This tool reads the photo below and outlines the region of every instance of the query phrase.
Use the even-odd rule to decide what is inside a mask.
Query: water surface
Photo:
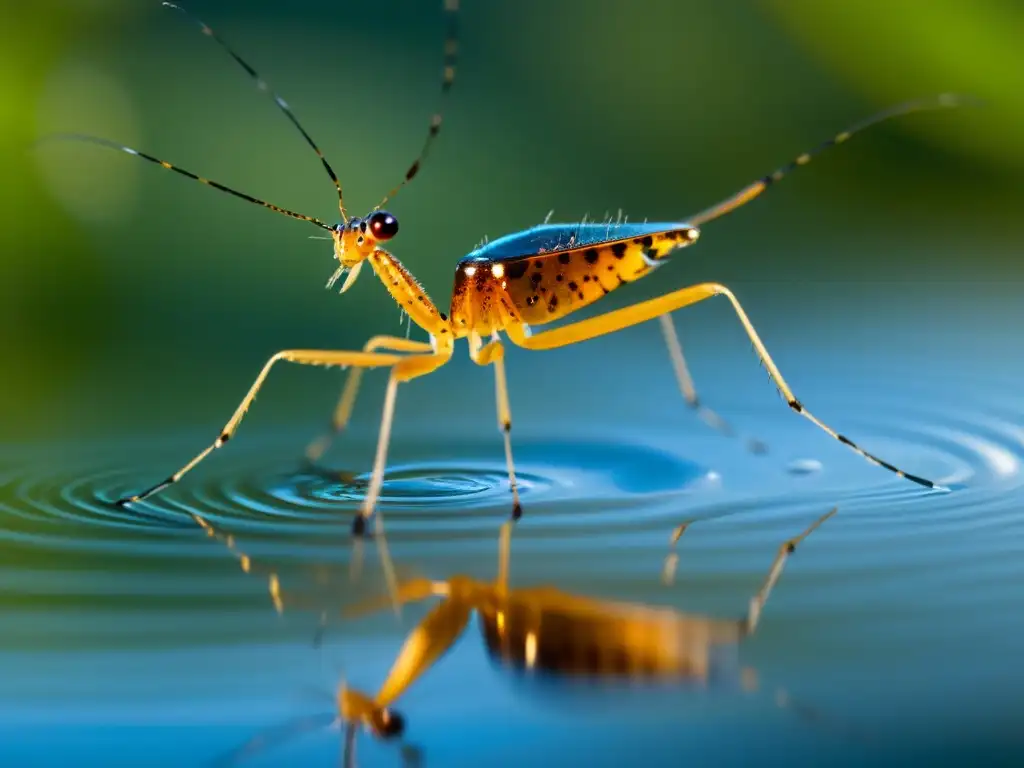
[[[904,764],[909,760],[1018,764],[1024,759],[1024,670],[1018,659],[1024,612],[1024,400],[1012,336],[1015,324],[984,325],[985,349],[952,346],[947,357],[903,353],[897,340],[843,357],[819,340],[773,352],[805,405],[871,450],[915,473],[955,487],[949,494],[930,492],[871,466],[769,398],[747,400],[747,383],[702,364],[705,399],[744,432],[766,439],[771,451],[762,457],[705,427],[680,403],[656,345],[636,353],[637,365],[607,372],[593,382],[632,396],[590,420],[579,417],[598,403],[593,392],[578,395],[577,410],[513,394],[515,452],[526,514],[514,537],[513,583],[552,583],[568,591],[740,617],[781,543],[835,504],[840,512],[801,546],[769,601],[758,633],[741,650],[742,662],[759,670],[765,692],[628,687],[606,690],[531,684],[488,662],[476,627],[399,702],[427,765],[681,764],[721,765],[785,759],[789,764]],[[322,651],[311,647],[319,606],[338,608],[358,595],[348,583],[348,529],[365,485],[375,432],[372,422],[341,438],[320,471],[303,470],[296,459],[319,414],[291,430],[243,426],[238,438],[175,488],[130,512],[108,503],[163,476],[206,443],[217,425],[198,424],[178,432],[5,448],[0,476],[0,674],[0,764],[9,765],[200,766],[270,726],[320,711],[340,676],[366,690],[378,687],[420,607],[408,608],[402,626],[388,613],[331,628]],[[446,418],[441,439],[417,427],[398,431],[382,502],[392,552],[401,567],[442,579],[460,571],[484,579],[494,574],[497,526],[511,507],[501,445],[493,424]],[[274,614],[261,576],[243,574],[231,553],[197,529],[186,512],[198,512],[232,534],[256,561],[273,564],[300,600],[281,617]],[[339,735],[324,731],[255,756],[246,765],[334,765]],[[691,517],[698,520],[682,539],[677,584],[668,589],[658,581],[671,529]],[[915,330],[920,348],[970,336],[963,317],[945,317]],[[811,725],[773,703],[779,686],[841,726]],[[398,751],[363,737],[358,751],[362,765],[397,765]],[[381,589],[377,560],[370,549],[364,589]],[[551,376],[575,362],[545,356]],[[847,726],[872,736],[866,743],[845,736]],[[436,396],[427,389],[412,397],[421,404]]]

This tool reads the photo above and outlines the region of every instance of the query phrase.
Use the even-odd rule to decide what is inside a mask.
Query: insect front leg
[[[348,371],[340,398],[335,408],[328,432],[310,443],[305,452],[306,460],[311,464],[316,463],[329,448],[338,435],[345,429],[351,417],[358,394],[364,368],[352,368]],[[382,335],[371,338],[363,347],[363,352],[374,352],[380,350],[413,353],[428,353],[433,350],[428,342],[421,342],[393,336]]]
[[[138,494],[117,500],[118,505],[123,506],[129,503],[141,501],[176,483],[210,454],[221,447],[231,439],[274,365],[282,361],[305,365],[334,366],[346,366],[366,368],[395,366],[403,360],[401,355],[348,351],[310,350],[287,350],[276,353],[268,360],[245,396],[214,442],[198,454],[194,458],[163,481]]]

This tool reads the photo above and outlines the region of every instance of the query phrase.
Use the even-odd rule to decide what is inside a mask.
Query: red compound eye
[[[372,214],[367,221],[371,233],[374,238],[381,241],[389,240],[397,234],[399,227],[397,219],[391,214],[383,211],[379,211]]]

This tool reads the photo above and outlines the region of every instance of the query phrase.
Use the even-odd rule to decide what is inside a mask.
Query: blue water
[[[770,451],[762,457],[706,427],[681,403],[653,326],[603,348],[610,354],[630,354],[632,365],[581,374],[579,356],[545,356],[546,373],[568,380],[563,400],[514,394],[528,360],[512,356],[514,446],[526,513],[513,540],[512,585],[553,584],[567,591],[721,617],[741,617],[780,544],[834,505],[840,512],[800,546],[772,595],[757,633],[739,648],[740,660],[760,674],[761,693],[673,686],[594,688],[530,683],[489,661],[474,623],[456,647],[401,698],[399,707],[426,765],[678,765],[927,763],[1023,764],[1024,667],[1019,658],[1024,619],[1024,402],[1012,334],[1022,318],[1000,324],[952,313],[918,325],[913,314],[875,350],[870,326],[847,332],[861,342],[836,349],[842,322],[797,344],[768,345],[806,406],[880,456],[956,490],[932,493],[872,466],[792,413],[777,399],[743,347],[718,356],[698,340],[690,361],[705,400],[745,433],[764,439]],[[184,482],[131,513],[106,502],[157,480],[201,448],[219,425],[199,424],[177,433],[6,448],[0,475],[0,548],[0,765],[190,766],[207,764],[264,730],[295,718],[331,711],[331,692],[341,679],[370,692],[380,685],[407,631],[428,606],[407,608],[402,625],[388,611],[356,622],[332,621],[322,649],[311,644],[319,616],[384,587],[372,547],[360,586],[348,583],[349,528],[366,482],[376,432],[372,417],[361,418],[314,473],[296,460],[322,413],[291,429],[248,428]],[[399,396],[438,407],[397,430],[382,505],[392,554],[400,568],[442,579],[461,572],[486,580],[494,575],[497,527],[511,507],[503,456],[491,410],[465,415],[491,391],[484,371],[479,398],[443,406],[444,384]],[[321,730],[255,754],[244,765],[336,765],[340,733]],[[231,532],[254,561],[277,567],[287,588],[285,615],[275,615],[262,576],[243,573],[233,555],[190,522],[189,509]],[[675,586],[659,581],[671,529],[690,518],[698,520],[683,537]],[[399,765],[399,747],[359,736],[359,765]],[[817,725],[774,703],[778,688],[822,714]],[[985,343],[964,344],[976,331]]]

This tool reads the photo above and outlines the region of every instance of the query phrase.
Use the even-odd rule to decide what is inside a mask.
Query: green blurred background
[[[1012,297],[1022,276],[1024,180],[1024,64],[1020,45],[1024,6],[1013,0],[864,0],[856,4],[785,0],[774,2],[464,0],[462,57],[440,140],[423,172],[392,205],[403,227],[392,247],[441,305],[447,305],[454,263],[481,240],[533,225],[554,208],[556,221],[623,210],[633,219],[678,219],[715,201],[867,114],[903,100],[952,90],[985,98],[985,107],[915,115],[877,128],[815,163],[747,209],[708,227],[699,245],[654,279],[612,296],[613,306],[710,277],[731,285],[776,339],[798,341],[811,313],[828,308],[844,285],[873,284],[893,303],[927,283],[974,281],[968,292],[999,290]],[[30,145],[53,131],[88,132],[127,143],[286,207],[334,220],[334,190],[299,135],[217,47],[157,2],[42,0],[5,8],[0,31],[0,217],[0,352],[3,362],[0,422],[5,440],[171,428],[175,423],[208,424],[213,436],[269,354],[286,347],[357,347],[373,333],[402,333],[397,309],[369,276],[342,298],[322,287],[334,268],[328,243],[307,239],[313,230],[106,149],[76,144]],[[351,212],[367,210],[399,179],[419,147],[438,93],[443,23],[440,0],[249,2],[193,0],[187,5],[239,49],[290,103],[340,174]],[[318,391],[329,409],[338,379],[281,373],[275,396],[260,399],[265,424],[303,392]],[[491,384],[480,378],[480,402],[489,402]],[[517,362],[520,383],[531,375],[528,362]],[[311,431],[327,412],[308,411]]]

